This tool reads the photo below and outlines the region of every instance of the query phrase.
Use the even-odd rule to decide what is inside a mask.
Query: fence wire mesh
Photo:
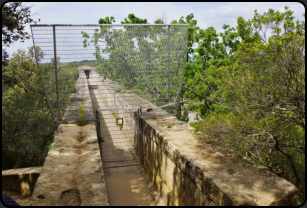
[[[137,109],[126,109],[115,108],[111,109],[100,109],[100,133],[104,141],[101,145],[101,151],[103,166],[104,168],[131,165],[140,164],[139,154],[140,152],[140,145],[138,139],[138,134],[134,114]]]
[[[180,88],[183,78],[187,55],[188,25],[145,25],[141,24],[127,25],[31,25],[31,29],[36,58],[47,102],[52,115],[55,121],[76,121],[94,119],[93,113],[85,115],[83,111],[119,107],[141,106],[143,110],[143,115],[152,116],[166,115],[166,112],[174,114],[180,98]],[[167,105],[161,109],[155,107]]]

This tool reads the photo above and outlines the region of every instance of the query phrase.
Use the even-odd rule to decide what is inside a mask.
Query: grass
[[[79,107],[79,111],[80,115],[82,115],[86,112],[85,111],[86,106],[84,105],[80,105]]]
[[[118,117],[114,111],[111,111],[114,118],[118,118]]]
[[[46,147],[48,152],[51,148],[52,146],[52,145],[51,141]]]
[[[126,89],[121,89],[123,90],[120,92],[125,93],[128,91]]]
[[[171,125],[167,125],[167,128],[171,128]]]
[[[89,122],[84,121],[86,120],[84,116],[81,116],[77,118],[78,123],[77,121],[77,123],[79,126],[83,126],[87,124]]]
[[[80,126],[82,126],[87,124],[89,122],[84,121],[86,120],[84,116],[86,106],[84,105],[80,105],[79,108],[79,117],[77,119],[78,122],[76,123]]]
[[[116,113],[113,111],[111,111],[113,116],[113,117],[117,119],[118,118],[118,114],[117,116]],[[122,130],[123,129],[123,125],[119,125],[119,129]]]

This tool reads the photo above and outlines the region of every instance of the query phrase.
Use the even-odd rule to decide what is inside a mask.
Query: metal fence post
[[[142,126],[141,118],[142,114],[142,110],[141,105],[137,114],[137,118],[136,121],[138,125],[137,124],[138,130],[138,134],[139,146],[140,162],[143,166],[144,164],[144,160],[143,143]]]
[[[168,26],[168,103],[169,105],[171,101],[170,98],[170,26]],[[168,111],[170,111],[170,104],[168,107]]]
[[[98,109],[97,108],[96,113],[97,127],[96,128],[98,140],[99,144],[101,142],[100,127],[100,118]]]
[[[59,122],[61,121],[60,110],[59,92],[58,91],[58,79],[57,70],[56,49],[56,41],[55,26],[53,26],[53,34],[54,50],[54,58],[55,70],[56,86],[57,101],[58,103],[58,118]]]

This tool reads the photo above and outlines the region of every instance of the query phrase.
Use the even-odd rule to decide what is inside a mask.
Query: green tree
[[[125,24],[146,24],[148,20],[137,17],[130,13],[124,22],[122,20],[123,29],[112,30],[107,26],[101,26],[100,29],[95,29],[94,35],[90,38],[88,34],[81,32],[84,38],[84,48],[92,44],[96,47],[95,55],[96,59],[102,65],[97,69],[101,74],[124,86],[126,89],[130,89],[135,92],[143,91],[146,99],[159,104],[158,100],[165,104],[165,102],[170,102],[175,97],[170,95],[177,92],[174,85],[178,85],[178,78],[171,79],[171,71],[184,66],[180,61],[176,62],[171,62],[171,60],[181,59],[185,50],[182,44],[185,40],[178,34],[182,33],[179,27],[144,26],[142,25],[133,27],[129,26],[125,26]],[[103,43],[107,47],[100,48],[99,43]],[[109,56],[109,59],[102,58],[102,54]],[[157,74],[160,78],[157,82]],[[164,86],[167,81],[168,87]],[[154,69],[155,73],[151,73]]]
[[[187,59],[187,63],[188,61],[188,57],[194,53],[194,49],[192,47],[194,43],[198,42],[199,39],[197,38],[196,37],[197,34],[199,29],[201,29],[197,26],[197,20],[193,19],[194,18],[194,14],[192,12],[191,14],[186,16],[184,21],[184,17],[183,16],[178,20],[180,21],[174,20],[170,23],[173,24],[189,24],[188,41],[188,46],[187,55],[188,53]]]
[[[223,89],[223,81],[224,77],[232,67],[233,63],[230,58],[236,52],[240,42],[238,39],[238,34],[234,28],[230,28],[229,25],[223,25],[224,32],[217,34],[216,30],[211,26],[204,30],[200,28],[199,32],[194,36],[198,42],[198,46],[195,50],[196,53],[192,56],[196,59],[195,63],[188,62],[186,69],[184,91],[186,92],[183,94],[193,100],[199,100],[201,104],[197,107],[203,115],[210,113],[217,109],[222,110],[217,97],[218,92]],[[218,38],[221,37],[222,41]]]
[[[105,19],[100,18],[98,22],[100,24],[112,24],[112,22],[115,22],[115,18],[112,16],[110,17],[105,17]]]
[[[154,24],[166,24],[167,23],[167,19],[168,19],[165,13],[165,11],[160,17],[156,18],[156,21],[155,19]]]
[[[30,37],[28,33],[24,31],[24,29],[26,25],[31,23],[32,22],[37,23],[31,17],[30,7],[24,5],[24,3],[20,2],[6,2],[2,7],[2,62],[5,62],[8,58],[9,57],[4,47],[4,46],[9,47],[9,45],[19,40],[22,42],[26,39],[29,39]]]
[[[24,50],[18,50],[17,53],[13,53],[12,57],[5,67],[2,80],[3,85],[2,94],[2,169],[8,169],[21,167],[38,166],[42,165],[47,154],[46,145],[52,141],[53,134],[56,127],[53,123],[52,118],[48,111],[42,88],[40,86],[40,81],[36,65],[32,60],[31,53]]]
[[[145,24],[149,23],[146,18],[144,19],[139,18],[137,17],[132,13],[128,15],[128,20],[126,17],[123,22],[122,20],[121,23],[122,24]]]
[[[241,138],[248,138],[253,141],[253,145],[245,145],[244,151],[249,153],[252,157],[267,166],[273,171],[295,184],[302,192],[304,196],[305,188],[304,170],[305,164],[305,62],[305,22],[294,21],[293,12],[286,7],[284,13],[271,9],[260,16],[255,9],[254,19],[246,21],[241,17],[238,18],[238,30],[239,36],[243,39],[241,43],[238,47],[238,51],[233,57],[235,61],[232,73],[228,73],[224,81],[225,85],[222,101],[230,109],[236,114],[248,113],[250,118],[256,121],[255,126],[245,131],[246,136]]]
[[[31,17],[30,7],[29,6],[25,6],[22,2],[9,2],[5,4],[4,4],[2,8],[2,45],[4,45],[8,46],[19,39],[22,43],[25,39],[29,39],[30,37],[28,33],[24,31],[24,29],[26,25],[31,23],[32,22],[36,23],[35,22]]]

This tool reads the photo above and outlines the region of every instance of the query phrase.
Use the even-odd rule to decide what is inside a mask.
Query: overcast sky
[[[101,2],[78,2],[74,3],[62,2],[28,2],[24,5],[32,6],[31,11],[33,20],[41,20],[39,24],[98,24],[98,20],[107,16],[114,16],[116,21],[114,24],[120,24],[131,12],[142,19],[146,18],[149,23],[154,23],[154,21],[164,13],[168,19],[167,24],[174,20],[179,20],[181,16],[185,17],[194,12],[194,17],[197,21],[197,25],[203,30],[212,25],[218,32],[222,32],[222,25],[227,24],[235,28],[237,19],[240,15],[245,19],[251,19],[254,14],[254,10],[257,9],[258,13],[262,14],[270,8],[284,12],[284,6],[288,6],[294,13],[295,19],[303,20],[302,14],[306,12],[303,4],[298,2],[248,2],[244,3],[240,2],[196,2],[188,3],[182,2],[178,3],[174,2],[139,2],[135,3],[121,2],[109,2],[105,3]],[[20,48],[26,49],[33,44],[32,38],[23,43],[17,42],[11,45],[7,50],[10,56]],[[30,26],[26,26],[26,31],[30,33]]]

